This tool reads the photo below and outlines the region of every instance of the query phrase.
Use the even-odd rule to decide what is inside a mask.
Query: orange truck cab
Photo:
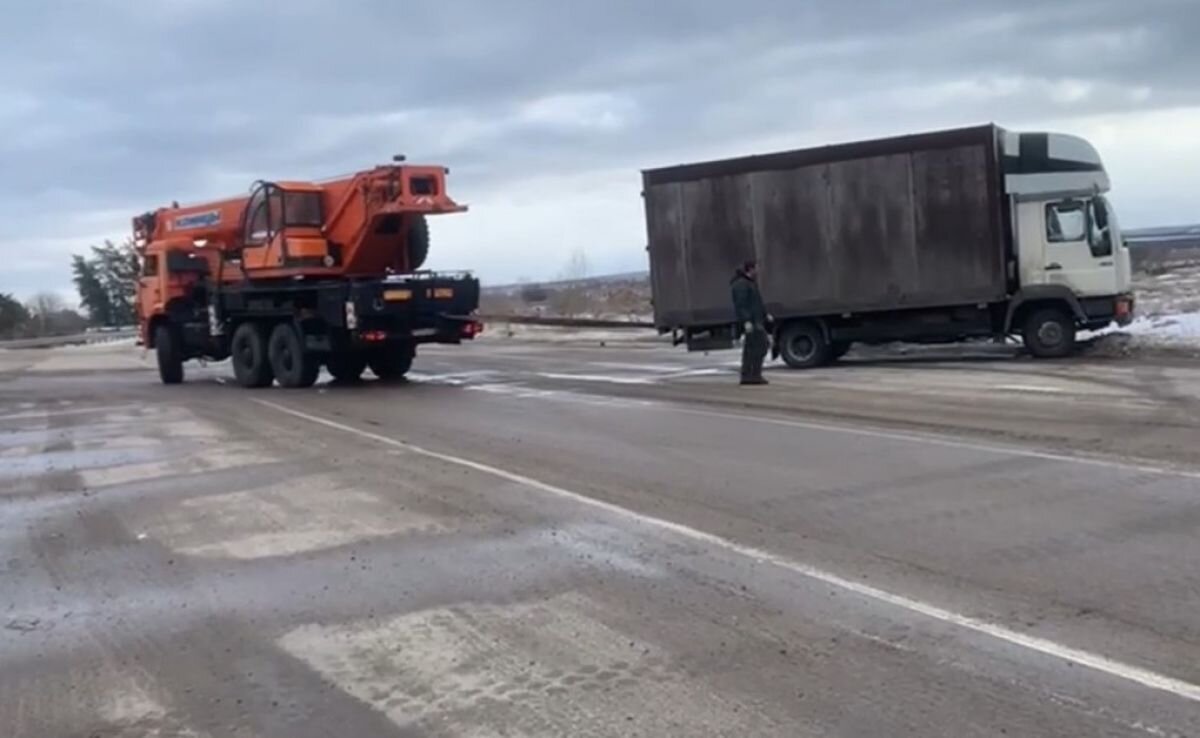
[[[472,317],[478,305],[479,284],[470,274],[420,271],[430,249],[427,216],[466,211],[446,194],[444,167],[390,164],[325,182],[255,182],[248,196],[183,207],[172,205],[133,218],[133,234],[143,261],[137,300],[140,341],[156,351],[161,378],[166,384],[183,381],[183,363],[190,359],[231,360],[236,377],[245,387],[263,387],[277,381],[287,388],[313,385],[323,366],[338,380],[354,381],[369,367],[381,379],[394,379],[407,373],[420,343],[457,343],[474,337],[481,328]]]

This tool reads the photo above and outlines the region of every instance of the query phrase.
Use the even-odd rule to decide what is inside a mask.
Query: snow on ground
[[[1200,264],[1183,265],[1166,273],[1152,274],[1138,273],[1134,278],[1133,288],[1137,301],[1137,316],[1151,318],[1172,315],[1200,313]]]
[[[1187,312],[1183,313],[1141,317],[1134,320],[1131,324],[1119,330],[1132,335],[1175,341],[1192,342],[1200,344],[1200,312]]]
[[[1093,351],[1123,355],[1160,350],[1191,355],[1200,355],[1200,264],[1189,264],[1158,274],[1139,273],[1135,275],[1133,287],[1136,301],[1135,320],[1124,328],[1114,326],[1083,337],[1093,341]]]

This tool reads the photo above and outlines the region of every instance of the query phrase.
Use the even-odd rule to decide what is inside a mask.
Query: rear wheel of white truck
[[[821,328],[817,323],[805,321],[788,324],[779,335],[780,355],[789,368],[800,369],[820,367],[830,362],[832,358],[832,349]]]
[[[1032,355],[1038,358],[1062,358],[1070,355],[1075,348],[1076,332],[1076,325],[1071,315],[1061,308],[1043,308],[1032,311],[1023,325],[1023,337],[1025,345]]]
[[[182,351],[176,332],[169,324],[164,323],[157,326],[154,332],[154,340],[158,370],[163,384],[177,384],[182,382],[184,378]]]
[[[319,375],[320,363],[314,355],[305,351],[303,338],[298,328],[290,323],[279,323],[272,331],[268,345],[268,353],[270,364],[276,378],[282,387],[291,389],[311,387]]]

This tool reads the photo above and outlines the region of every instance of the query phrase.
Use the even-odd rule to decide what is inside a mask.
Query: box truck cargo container
[[[1130,321],[1133,312],[1129,260],[1114,212],[1104,195],[1111,185],[1096,148],[1080,137],[1053,133],[1017,133],[990,125],[648,170],[643,179],[655,325],[692,350],[728,349],[738,338],[728,283],[741,262],[757,259],[761,291],[773,320],[775,352],[795,369],[823,365],[845,353],[853,343],[949,342],[974,338],[1020,336],[1035,357],[1061,357],[1073,352],[1077,332]]]

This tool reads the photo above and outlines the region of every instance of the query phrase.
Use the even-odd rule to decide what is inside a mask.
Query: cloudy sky
[[[434,220],[432,267],[473,269],[490,283],[556,276],[576,249],[585,251],[593,273],[645,268],[639,170],[652,166],[980,122],[1081,133],[1098,144],[1114,179],[1114,199],[1126,227],[1200,221],[1200,3],[1195,0],[832,0],[556,0],[278,0],[14,0],[0,26],[0,288],[24,296],[47,289],[70,294],[68,256],[106,238],[123,239],[132,215],[178,199],[185,202],[239,193],[258,178],[316,178],[371,166],[397,153],[451,167],[451,190],[472,212]]]

